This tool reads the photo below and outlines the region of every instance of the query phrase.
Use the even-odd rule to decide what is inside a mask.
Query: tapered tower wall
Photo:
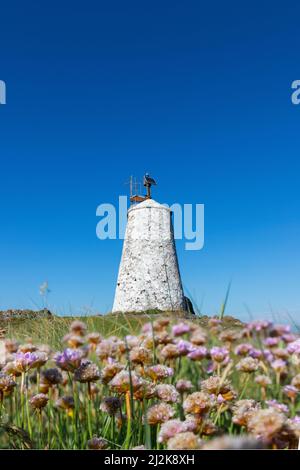
[[[150,199],[128,209],[128,219],[116,289],[113,307],[113,312],[143,311],[153,309],[158,309],[164,311],[174,311],[185,310],[185,303],[178,263],[174,238],[171,212],[169,208]]]

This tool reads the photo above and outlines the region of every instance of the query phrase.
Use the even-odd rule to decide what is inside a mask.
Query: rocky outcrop
[[[20,319],[22,320],[29,319],[48,318],[52,316],[52,313],[47,309],[43,309],[38,311],[34,311],[29,309],[24,310],[14,309],[10,309],[8,310],[0,310],[0,322],[3,321],[7,321],[15,319]]]

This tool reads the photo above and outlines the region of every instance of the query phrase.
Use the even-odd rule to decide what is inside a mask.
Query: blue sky
[[[291,104],[291,82],[300,78],[299,47],[299,3],[294,1],[283,4],[261,1],[245,5],[240,2],[160,1],[145,2],[131,1],[16,2],[12,0],[1,6],[0,57],[0,78],[7,83],[7,104],[0,107],[0,148],[1,170],[0,201],[0,308],[29,308],[41,305],[38,286],[48,279],[50,290],[49,305],[61,314],[83,312],[87,307],[105,313],[111,309],[123,241],[101,241],[96,238],[96,207],[103,202],[117,203],[118,196],[128,190],[124,183],[132,173],[140,178],[146,170],[159,180],[154,196],[159,202],[205,203],[205,245],[202,251],[185,251],[183,242],[178,243],[178,254],[184,286],[207,314],[218,312],[228,284],[233,279],[227,312],[246,319],[246,304],[256,317],[288,311],[300,320],[299,278],[300,268],[299,176],[300,172],[299,147],[300,107]]]

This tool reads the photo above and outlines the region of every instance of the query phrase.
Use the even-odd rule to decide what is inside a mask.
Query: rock
[[[186,307],[185,310],[189,313],[193,315],[195,315],[195,313],[192,302],[189,298],[185,296],[184,298]]]
[[[15,319],[19,319],[23,320],[28,319],[45,318],[49,318],[52,317],[52,313],[48,309],[43,309],[38,311],[34,311],[29,309],[22,310],[16,309],[11,309],[3,311],[4,310],[0,311],[0,321],[7,321]]]

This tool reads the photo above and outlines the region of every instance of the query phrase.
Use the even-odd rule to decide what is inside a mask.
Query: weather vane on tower
[[[142,195],[138,194],[141,189],[141,183],[137,181],[136,177],[131,176],[130,179],[129,183],[130,187],[130,201],[132,204],[142,202],[148,199],[151,199],[151,186],[156,185],[157,185],[156,181],[147,173],[146,172],[143,178],[143,185],[146,189],[147,192],[146,195]]]

